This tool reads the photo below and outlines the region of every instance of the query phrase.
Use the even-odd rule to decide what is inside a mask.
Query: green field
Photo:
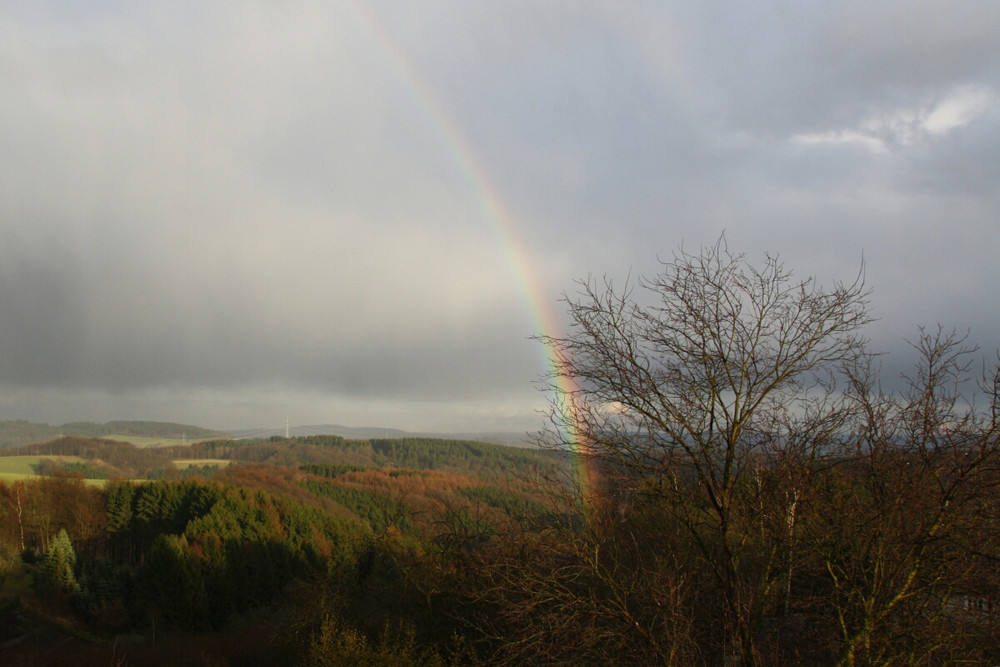
[[[178,438],[152,437],[114,434],[112,435],[101,436],[105,439],[131,443],[140,448],[190,445],[198,440]]]
[[[87,460],[78,456],[58,455],[25,455],[23,456],[14,456],[0,457],[0,480],[9,483],[23,479],[32,479],[40,477],[35,472],[35,468],[42,460],[50,460],[63,463],[83,462]],[[172,461],[178,470],[183,470],[191,466],[216,466],[220,468],[228,466],[232,461],[224,459],[210,458],[212,459],[177,459]],[[94,486],[104,486],[106,479],[84,479],[86,484]]]
[[[62,463],[81,462],[85,460],[76,456],[55,456],[27,455],[25,456],[18,456],[0,457],[0,479],[12,480],[36,477],[33,466],[37,466],[42,460],[53,460]]]
[[[35,455],[28,455],[24,456],[16,456],[0,457],[0,480],[9,483],[24,479],[40,478],[34,471],[34,467],[43,460],[52,460],[64,463],[82,462],[86,460],[76,456],[67,456],[55,455],[51,456]],[[105,480],[101,479],[84,479],[86,484],[92,486],[104,486]]]

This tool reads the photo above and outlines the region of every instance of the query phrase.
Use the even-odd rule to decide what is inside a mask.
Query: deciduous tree
[[[671,516],[664,528],[681,532],[684,547],[697,556],[679,574],[710,586],[721,602],[714,651],[724,658],[753,663],[761,654],[762,619],[783,599],[781,582],[792,577],[797,513],[809,464],[837,437],[850,412],[836,384],[843,371],[865,357],[865,341],[860,332],[870,318],[862,273],[853,282],[822,287],[815,278],[796,279],[777,257],[769,256],[758,266],[729,250],[723,240],[694,254],[680,249],[656,276],[627,282],[620,290],[609,279],[581,281],[579,294],[565,299],[573,326],[565,337],[543,337],[558,359],[550,377],[556,396],[550,416],[554,427],[542,437],[546,445],[573,448],[600,464],[603,488],[631,502],[654,497]]]

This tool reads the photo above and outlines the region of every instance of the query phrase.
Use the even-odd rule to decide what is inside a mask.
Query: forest
[[[575,325],[565,337],[542,339],[553,352],[551,410],[532,450],[460,440],[406,439],[351,440],[335,436],[205,441],[182,447],[141,448],[118,441],[73,436],[4,451],[3,455],[39,457],[38,476],[0,483],[0,656],[5,664],[222,665],[591,665],[867,665],[997,664],[1000,660],[1000,364],[987,363],[964,335],[943,327],[919,330],[911,343],[914,363],[901,378],[886,381],[862,331],[871,320],[863,278],[827,288],[792,276],[775,257],[754,266],[720,244],[664,263],[662,273],[618,288],[609,280],[585,279],[565,304]]]
[[[457,605],[455,593],[447,593],[446,553],[451,561],[496,537],[510,523],[549,525],[560,519],[539,480],[556,478],[566,466],[565,455],[475,442],[422,439],[354,441],[332,436],[251,440],[211,440],[184,447],[141,448],[118,440],[70,437],[2,451],[7,457],[37,456],[36,477],[0,484],[1,655],[6,664],[226,664],[416,664],[480,661],[457,617],[437,614],[446,599]],[[179,470],[172,462],[181,457],[190,464]]]

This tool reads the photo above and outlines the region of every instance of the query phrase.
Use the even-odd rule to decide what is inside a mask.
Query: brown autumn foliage
[[[0,516],[6,543],[21,546],[23,533],[23,549],[47,550],[49,541],[60,529],[65,529],[79,549],[86,554],[96,555],[102,542],[107,519],[102,490],[86,486],[80,476],[59,474],[55,476],[19,481],[9,485],[0,480]]]

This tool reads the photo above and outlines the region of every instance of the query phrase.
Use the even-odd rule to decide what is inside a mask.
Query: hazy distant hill
[[[431,438],[468,440],[522,447],[531,446],[531,441],[527,434],[516,432],[478,432],[456,433],[424,432],[410,432],[398,429],[379,427],[349,427],[338,425],[317,425],[294,426],[289,428],[288,434],[293,437],[302,437],[320,435],[335,435],[349,439],[365,440],[378,438],[387,439],[414,438]],[[235,438],[267,438],[275,436],[283,437],[287,433],[282,427],[273,429],[246,429],[229,431],[228,435]]]
[[[105,423],[83,422],[71,422],[57,426],[20,420],[0,421],[0,448],[18,447],[53,440],[63,436],[91,438],[104,438],[114,436],[126,436],[167,439],[171,438],[193,440],[213,438],[266,438],[286,435],[285,428],[263,429],[242,429],[225,432],[215,431],[197,426],[166,422],[144,421],[113,421]],[[326,424],[318,425],[292,426],[288,432],[293,438],[320,435],[335,435],[349,439],[362,440],[374,439],[431,438],[470,440],[521,447],[531,446],[530,438],[524,433],[512,432],[478,432],[456,433],[428,432],[410,432],[398,429],[379,427],[350,427]]]
[[[128,436],[158,438],[197,439],[227,437],[227,434],[195,426],[174,423],[146,421],[113,421],[105,423],[83,422],[72,422],[57,426],[30,422],[23,420],[0,421],[0,448],[16,447],[55,439],[64,436],[95,438],[114,436]]]

